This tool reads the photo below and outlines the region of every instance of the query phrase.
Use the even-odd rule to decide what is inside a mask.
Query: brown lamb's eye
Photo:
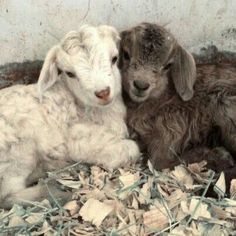
[[[153,69],[153,73],[156,74],[158,73],[158,70],[157,69]]]
[[[119,57],[115,56],[112,58],[112,63],[113,65],[117,62],[118,58]]]
[[[172,64],[173,63],[169,63],[165,65],[163,69],[166,71],[169,70]]]
[[[127,51],[123,51],[123,56],[125,60],[130,60],[130,56],[128,52]]]
[[[65,72],[67,76],[71,78],[75,78],[76,77],[74,73],[70,72],[66,71],[68,72]]]

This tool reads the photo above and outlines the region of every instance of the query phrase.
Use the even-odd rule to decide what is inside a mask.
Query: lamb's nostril
[[[150,84],[144,81],[140,80],[134,80],[133,84],[135,85],[133,86],[139,90],[143,90],[143,91],[148,89],[150,86]]]
[[[95,92],[96,97],[100,98],[98,99],[107,100],[109,98],[110,92],[110,87],[106,87],[105,89],[98,91]]]

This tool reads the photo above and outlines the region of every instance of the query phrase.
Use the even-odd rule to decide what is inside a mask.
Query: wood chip
[[[209,211],[208,210],[208,205],[204,203],[200,202],[201,201],[195,198],[192,198],[190,204],[189,208],[189,212],[192,216],[192,218],[196,220],[201,217],[204,218],[211,218],[211,215]]]
[[[24,225],[26,222],[22,219],[23,218],[17,215],[12,215],[14,216],[10,217],[9,224],[10,227],[16,227],[14,226]]]
[[[130,210],[128,212],[129,219],[129,223],[130,227],[128,229],[129,233],[134,236],[138,235],[136,234],[137,228],[137,224],[134,212]]]
[[[144,213],[143,216],[143,223],[147,228],[147,230],[161,230],[168,226],[169,221],[168,216],[164,207],[160,209],[153,209]]]
[[[230,212],[228,212],[217,206],[213,205],[211,206],[211,210],[213,213],[215,218],[217,218],[221,220],[225,220],[226,219],[231,218],[231,216]]]
[[[132,188],[129,188],[133,186],[139,179],[139,173],[133,174],[129,172],[127,172],[125,173],[120,176],[119,175],[119,180],[121,184],[122,185],[121,190],[125,190],[124,191],[118,192],[118,195],[120,199],[125,199],[129,196],[132,191]]]
[[[80,181],[67,180],[61,179],[57,179],[58,182],[63,185],[70,188],[75,189],[79,189],[82,185]]]
[[[124,173],[123,175],[119,176],[119,179],[122,184],[122,188],[126,188],[132,186],[137,180],[138,182],[139,176],[137,174],[133,174],[128,172],[129,173]]]
[[[97,166],[92,166],[91,169],[91,173],[93,181],[94,186],[95,186],[100,188],[104,186],[104,181],[107,174],[106,173],[106,172],[99,167]]]
[[[171,173],[174,178],[179,182],[185,185],[186,187],[194,185],[193,184],[193,179],[190,174],[186,169],[185,167],[181,166],[176,166],[174,170]]]
[[[79,210],[79,207],[76,200],[72,200],[74,201],[71,201],[65,204],[63,207],[65,210],[69,211],[70,215],[71,216],[75,215]]]
[[[41,222],[44,218],[44,214],[42,213],[31,213],[30,216],[29,216],[24,220],[30,224],[35,224]]]
[[[217,193],[219,197],[224,197],[226,189],[225,177],[224,172],[221,172],[220,176],[216,183],[214,187],[214,191]]]
[[[139,191],[138,199],[141,205],[142,204],[148,204],[146,203],[150,200],[151,194],[150,187],[150,183],[148,182],[146,183],[145,183]]]
[[[91,198],[86,202],[80,210],[79,213],[85,221],[90,221],[90,222],[98,227],[100,226],[105,217],[113,211],[113,207],[111,205],[105,204],[95,199]]]
[[[188,195],[185,191],[184,193],[181,189],[177,189],[171,193],[171,195],[167,198],[168,204],[169,202],[169,207],[172,208],[177,205],[181,203],[180,202],[186,199]]]
[[[230,198],[232,199],[236,199],[236,179],[232,179],[231,181],[230,188]]]

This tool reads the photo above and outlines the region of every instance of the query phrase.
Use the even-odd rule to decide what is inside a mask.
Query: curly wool
[[[22,203],[22,199],[33,201],[45,198],[46,190],[39,185],[31,187],[30,185],[36,181],[48,171],[52,171],[72,163],[80,161],[95,164],[100,164],[107,168],[115,168],[136,160],[139,156],[139,150],[137,144],[128,138],[127,128],[125,123],[126,111],[121,95],[121,85],[120,76],[117,66],[111,63],[112,57],[118,53],[117,47],[119,40],[118,34],[113,27],[105,26],[94,27],[90,26],[84,26],[77,32],[73,31],[67,34],[60,44],[55,46],[48,52],[37,84],[25,86],[14,86],[1,90],[0,100],[0,203],[2,207],[9,208],[14,203]],[[110,90],[110,104],[103,104],[102,100],[95,96],[95,92],[109,86]]]

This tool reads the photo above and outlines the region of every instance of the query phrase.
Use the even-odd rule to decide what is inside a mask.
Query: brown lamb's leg
[[[234,167],[234,161],[232,157],[228,151],[223,147],[207,148],[209,147],[198,147],[191,149],[187,151],[182,154],[179,154],[178,151],[173,149],[170,143],[170,149],[164,148],[168,145],[163,145],[158,148],[149,149],[150,160],[156,169],[159,170],[167,168],[173,169],[176,166],[183,163],[188,164],[199,162],[203,161],[203,160],[207,161],[207,167],[217,172],[225,171],[225,170]],[[156,146],[152,142],[152,147]]]
[[[180,160],[178,155],[175,154],[179,153],[180,141],[182,137],[180,135],[175,137],[175,140],[173,137],[169,132],[168,134],[168,130],[160,130],[156,132],[154,132],[154,136],[149,138],[151,139],[147,143],[147,153],[151,162],[153,165],[155,169],[160,170],[168,168],[172,168],[177,165],[181,164],[181,160]]]
[[[198,146],[194,148],[187,150],[183,150],[183,145],[185,138],[185,134],[188,128],[183,121],[179,118],[178,121],[176,118],[175,122],[169,123],[167,119],[157,119],[156,122],[155,127],[152,134],[147,142],[147,152],[152,163],[154,167],[158,170],[169,168],[173,168],[178,165],[184,162],[187,164],[201,161],[206,160],[208,164],[208,168],[210,168],[218,172],[230,168],[234,165],[233,159],[230,153],[223,147],[217,147],[211,148],[204,146]],[[236,131],[235,136],[236,138]],[[236,142],[235,147],[236,149]]]
[[[225,170],[233,167],[234,165],[234,161],[230,153],[223,147],[207,148],[209,147],[196,147],[185,152],[181,155],[181,159],[187,164],[190,164],[195,162],[199,162],[204,160],[207,161],[207,167],[217,172],[225,171]]]
[[[217,124],[221,129],[222,143],[227,150],[231,153],[235,161],[236,161],[236,96],[230,96],[226,94],[223,96],[221,96],[221,100],[216,105],[216,111],[218,112],[215,116],[215,121]],[[229,186],[232,179],[236,179],[236,165],[232,166],[234,167],[225,170],[225,174],[227,186]],[[235,79],[233,85],[232,80],[227,88],[232,94],[235,94]]]
[[[229,193],[230,183],[232,179],[236,178],[236,166],[232,157],[228,151],[223,147],[210,148],[206,147],[200,147],[194,148],[185,152],[181,155],[178,155],[176,150],[175,152],[172,147],[169,151],[166,147],[167,147],[166,143],[164,146],[160,141],[154,140],[149,147],[149,151],[150,159],[155,169],[159,170],[167,168],[173,169],[176,166],[182,163],[191,164],[191,163],[200,162],[206,159],[207,163],[207,167],[217,172],[224,171],[225,175],[226,183],[226,192]],[[167,146],[171,147],[171,143]]]
[[[235,159],[236,155],[236,96],[226,96],[222,98],[221,103],[217,104],[217,108],[218,114],[216,114],[215,119],[215,120],[217,124],[220,128],[221,130],[222,142],[225,148],[230,151],[230,152],[234,157]]]

